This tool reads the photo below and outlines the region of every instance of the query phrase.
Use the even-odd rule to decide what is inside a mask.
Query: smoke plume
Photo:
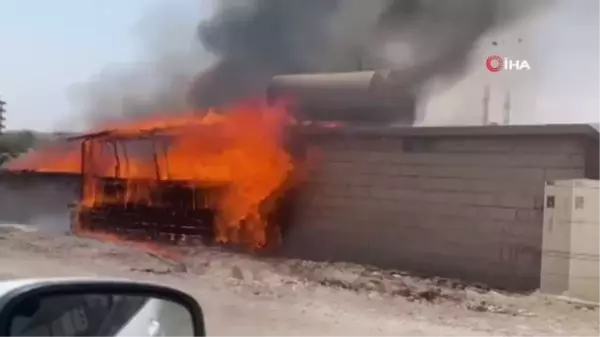
[[[148,15],[140,30],[144,42],[141,57],[132,65],[112,66],[77,88],[75,97],[87,125],[97,125],[112,119],[133,118],[142,115],[224,104],[249,96],[263,95],[271,76],[287,73],[349,71],[388,68],[401,70],[398,80],[417,93],[427,81],[435,77],[451,78],[462,74],[469,54],[477,40],[491,28],[509,24],[516,17],[530,11],[537,0],[523,1],[513,0],[223,0],[215,1],[215,13],[204,21],[199,14],[178,3],[168,3],[157,9],[154,15]]]
[[[256,95],[264,91],[268,81],[273,75],[285,73],[352,71],[367,68],[391,68],[402,70],[402,81],[417,90],[432,77],[460,75],[464,68],[469,53],[480,36],[493,27],[511,22],[515,17],[531,10],[532,2],[508,0],[329,0],[235,0],[220,2],[215,15],[199,27],[200,40],[206,49],[216,55],[220,61],[209,71],[198,77],[190,93],[190,97],[195,105],[202,106],[223,104],[247,95]]]
[[[202,18],[200,6],[185,6],[190,4],[183,2],[166,3],[146,13],[135,28],[140,46],[140,53],[132,62],[120,64],[111,64],[89,80],[74,86],[71,97],[78,112],[74,119],[83,119],[84,127],[96,126],[112,120],[118,120],[156,113],[157,114],[188,109],[186,94],[196,74],[210,64],[212,57],[204,51],[196,35],[196,27]]]

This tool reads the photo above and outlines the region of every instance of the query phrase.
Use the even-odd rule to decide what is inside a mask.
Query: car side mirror
[[[51,279],[47,280],[20,280],[0,282],[0,336],[47,336],[51,335],[70,336],[205,336],[204,318],[200,305],[189,295],[183,292],[169,287],[145,283],[117,280],[78,280]]]

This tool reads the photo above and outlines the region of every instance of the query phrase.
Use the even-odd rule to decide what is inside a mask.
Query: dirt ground
[[[318,263],[293,260],[259,259],[243,254],[228,253],[212,247],[178,248],[177,254],[160,252],[138,244],[115,244],[65,235],[19,230],[12,228],[0,228],[0,279],[55,276],[87,276],[120,277],[153,281],[173,286],[192,294],[204,308],[208,335],[525,335],[600,335],[598,309],[590,305],[569,303],[538,294],[526,295],[512,295],[442,279],[420,279],[401,272],[380,270],[349,264]]]

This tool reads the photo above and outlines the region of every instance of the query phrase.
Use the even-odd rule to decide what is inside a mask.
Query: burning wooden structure
[[[259,103],[247,102],[230,108],[229,114],[218,115],[211,112],[151,118],[129,124],[121,124],[115,128],[70,138],[71,145],[77,141],[76,154],[64,152],[68,163],[53,163],[50,167],[69,167],[72,172],[81,175],[81,191],[73,227],[74,231],[114,233],[123,236],[178,242],[199,239],[255,248],[275,247],[279,242],[280,232],[279,223],[275,218],[285,193],[290,189],[297,164],[290,153],[283,131],[290,121],[281,107],[268,107]],[[37,156],[31,160],[24,160],[19,165],[44,170],[49,166],[42,156]],[[70,166],[73,158],[78,158],[75,166]]]
[[[70,141],[81,141],[81,200],[73,226],[74,232],[81,231],[112,233],[128,237],[145,238],[155,241],[165,241],[178,242],[193,239],[213,240],[215,211],[210,205],[209,197],[223,187],[213,184],[206,184],[202,187],[189,181],[170,179],[168,165],[160,165],[167,162],[169,137],[166,130],[152,130],[141,133],[126,135],[115,132],[107,131],[70,138]],[[142,174],[132,177],[128,172],[130,155],[135,155],[140,160],[151,162],[152,176]],[[110,171],[101,161],[108,155],[113,156],[114,167]],[[139,150],[143,145],[149,145],[151,150],[142,155]],[[144,155],[151,158],[139,158]]]

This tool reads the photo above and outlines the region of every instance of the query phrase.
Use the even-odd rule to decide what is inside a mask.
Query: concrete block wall
[[[80,181],[78,176],[28,173],[18,174],[10,174],[2,173],[0,177],[0,224],[19,224],[35,226],[41,229],[57,232],[68,232],[70,222],[68,204],[78,200],[80,193]]]
[[[589,162],[598,151],[597,131],[585,126],[577,128],[554,126],[519,127],[493,127],[365,129],[361,130],[340,129],[306,134],[308,143],[320,152],[319,162],[295,201],[294,217],[283,247],[284,254],[307,259],[347,261],[408,270],[424,274],[463,278],[509,289],[530,289],[539,287],[542,237],[544,182],[548,180],[583,178],[597,173],[591,172]],[[596,147],[589,148],[595,136]]]

